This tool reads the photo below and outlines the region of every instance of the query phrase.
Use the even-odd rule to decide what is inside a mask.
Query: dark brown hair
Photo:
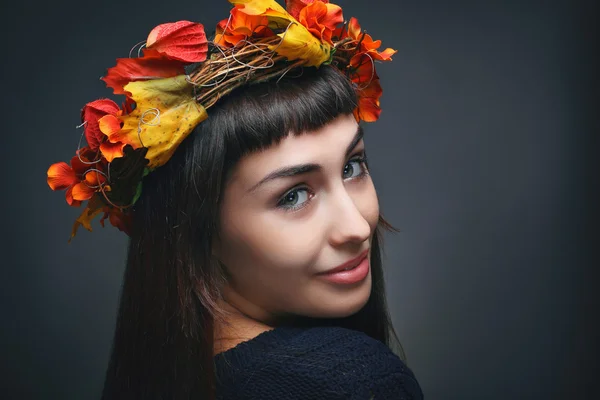
[[[224,277],[218,264],[211,256],[211,245],[218,231],[220,200],[228,174],[241,156],[276,143],[287,135],[318,129],[340,115],[351,114],[357,104],[356,90],[350,81],[336,68],[324,65],[319,68],[304,68],[299,76],[293,77],[294,72],[280,80],[245,86],[231,93],[210,109],[209,118],[200,124],[182,144],[169,162],[146,177],[144,181],[142,194],[134,208],[134,219],[111,357],[106,376],[102,399],[210,399],[214,398],[213,339],[214,321],[219,312],[216,303]],[[372,291],[366,307],[350,317],[332,320],[297,318],[294,323],[305,325],[336,325],[358,330],[389,345],[392,338],[396,338],[386,306],[380,248],[381,233],[378,228],[372,243]],[[380,217],[380,227],[390,227]]]

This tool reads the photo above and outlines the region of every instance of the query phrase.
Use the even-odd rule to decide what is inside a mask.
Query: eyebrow
[[[270,173],[249,189],[248,192],[252,192],[262,185],[270,181],[281,178],[294,176],[323,169],[321,165],[312,163],[308,163],[306,164],[300,164],[283,167]],[[346,159],[364,136],[364,130],[362,126],[358,125],[354,138],[347,147],[345,153]]]

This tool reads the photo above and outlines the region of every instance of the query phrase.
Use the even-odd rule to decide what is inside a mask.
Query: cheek
[[[379,221],[379,208],[378,197],[372,180],[370,179],[365,183],[366,187],[361,190],[354,197],[355,204],[362,216],[368,223],[371,228],[371,231],[374,231]]]
[[[291,223],[286,219],[274,213],[241,212],[236,214],[229,213],[222,221],[222,233],[221,260],[230,271],[233,276],[241,280],[250,278],[271,281],[279,279],[284,276],[290,277],[295,272],[302,273],[314,262],[319,252],[320,244],[310,226]]]

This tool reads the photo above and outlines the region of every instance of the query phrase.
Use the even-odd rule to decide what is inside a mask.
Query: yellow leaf
[[[124,89],[131,94],[136,104],[135,110],[130,114],[120,117],[124,124],[120,133],[125,143],[132,144],[134,148],[144,147],[148,148],[146,157],[149,161],[148,167],[152,169],[164,165],[170,158],[178,146],[200,122],[207,118],[206,110],[193,99],[193,87],[186,79],[185,74],[176,77],[132,82],[126,85]]]
[[[286,29],[288,30],[277,35],[282,38],[281,44],[269,46],[271,50],[285,57],[290,61],[301,59],[306,61],[305,66],[318,66],[329,59],[331,51],[331,46],[317,38],[303,25],[299,22],[274,0],[228,0],[235,5],[244,5],[239,11],[249,15],[255,15],[266,16],[269,22],[269,28],[274,29]]]

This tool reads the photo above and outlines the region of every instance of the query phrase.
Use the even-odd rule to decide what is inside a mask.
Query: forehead
[[[343,159],[347,148],[357,133],[358,125],[353,115],[344,115],[339,117],[322,127],[316,130],[302,133],[298,135],[290,135],[284,138],[280,142],[260,151],[251,153],[241,158],[234,168],[231,175],[231,181],[243,181],[250,186],[252,181],[257,181],[265,175],[272,171],[282,167],[297,164],[314,163],[326,166],[327,162],[336,162]]]

